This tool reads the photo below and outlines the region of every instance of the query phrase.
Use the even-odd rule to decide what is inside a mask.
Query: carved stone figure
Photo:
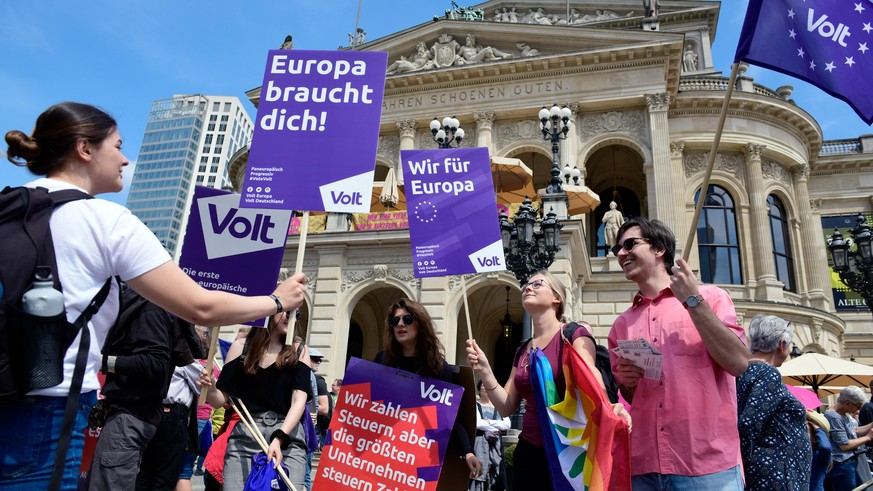
[[[539,51],[536,49],[531,47],[527,44],[523,42],[515,43],[520,52],[520,57],[524,58],[525,57],[531,57],[539,55]]]
[[[698,56],[690,44],[686,48],[685,52],[683,56],[683,65],[684,71],[689,72],[698,70]]]
[[[660,6],[659,4],[659,0],[643,0],[645,18],[657,18],[659,13]]]
[[[430,69],[434,67],[434,63],[431,58],[432,54],[428,50],[424,42],[417,43],[417,52],[412,56],[413,60],[411,61],[404,56],[390,65],[387,70],[387,75]]]
[[[537,10],[532,13],[531,19],[531,23],[543,25],[551,25],[552,23],[548,16],[544,12],[542,8],[538,8]]]
[[[293,48],[292,35],[287,35],[284,41],[281,45],[279,49],[284,50],[292,50]]]
[[[604,215],[602,221],[605,225],[604,230],[604,236],[606,245],[610,248],[616,244],[618,230],[624,222],[623,214],[617,209],[617,205],[613,200],[609,205],[609,210]]]
[[[467,34],[466,39],[466,44],[458,48],[458,54],[462,57],[458,60],[458,64],[472,64],[484,61],[492,61],[511,58],[515,55],[503,52],[493,47],[484,47],[476,45],[476,40],[475,36],[471,34]]]
[[[349,39],[349,46],[353,48],[365,43],[366,32],[361,28],[357,28],[356,33],[348,33]]]
[[[510,12],[509,10],[508,14],[504,14],[504,21],[507,22],[514,23],[518,23],[519,21],[518,14],[516,10],[516,7],[511,7]]]

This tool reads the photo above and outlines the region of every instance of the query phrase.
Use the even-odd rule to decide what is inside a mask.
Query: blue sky
[[[9,0],[0,3],[0,19],[4,19],[0,35],[0,135],[14,128],[29,133],[39,113],[52,104],[66,100],[91,103],[107,109],[118,120],[127,157],[136,160],[151,101],[184,93],[239,96],[254,116],[254,107],[245,100],[244,92],[261,84],[267,50],[277,48],[287,34],[293,34],[296,49],[333,49],[348,43],[348,34],[354,30],[358,1],[245,0],[151,0],[144,2],[120,2],[116,0],[42,0],[31,2]],[[746,73],[765,86],[794,85],[793,99],[819,121],[826,139],[854,138],[871,131],[848,105],[801,81],[754,66]],[[360,23],[371,40],[426,22],[450,7],[450,0],[402,2],[391,0],[363,0]],[[726,0],[722,7],[714,47],[715,67],[728,75],[748,0]],[[0,166],[0,185],[18,185],[34,177],[6,161],[4,153]],[[123,204],[126,191],[104,197]],[[133,175],[125,170],[127,181]]]

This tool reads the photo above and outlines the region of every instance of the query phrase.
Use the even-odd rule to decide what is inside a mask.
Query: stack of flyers
[[[633,362],[634,365],[644,370],[644,378],[658,380],[660,379],[663,356],[660,351],[643,338],[633,340],[618,340],[618,346],[612,350],[615,355]]]

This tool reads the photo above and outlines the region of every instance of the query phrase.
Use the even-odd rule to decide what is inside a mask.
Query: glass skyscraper
[[[187,218],[187,212],[194,185],[222,188],[231,185],[226,169],[230,158],[238,149],[250,143],[253,130],[251,119],[237,97],[194,95],[177,95],[171,98],[153,101],[126,205],[138,217],[150,228],[173,257],[178,257]]]

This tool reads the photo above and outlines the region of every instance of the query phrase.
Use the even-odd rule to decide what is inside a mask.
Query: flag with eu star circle
[[[771,69],[806,81],[847,102],[867,124],[873,123],[873,94],[869,81],[873,79],[873,5],[870,0],[750,0],[735,59]]]

